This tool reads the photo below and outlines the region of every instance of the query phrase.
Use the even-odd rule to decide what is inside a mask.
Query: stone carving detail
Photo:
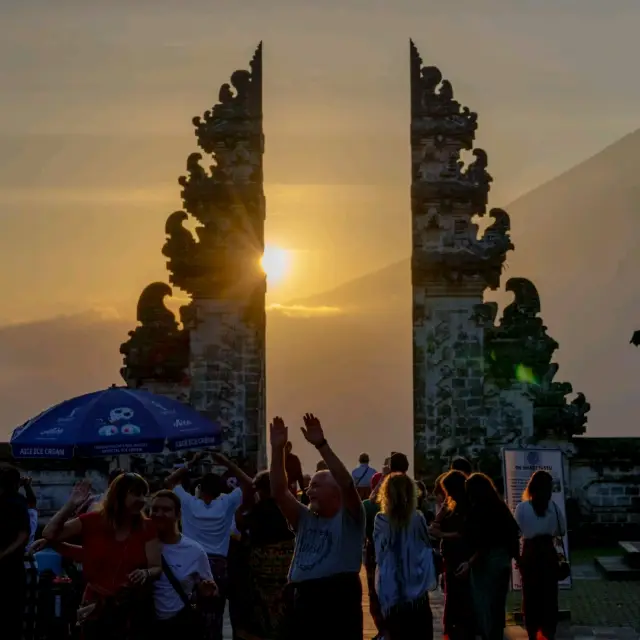
[[[506,283],[505,290],[514,293],[514,300],[504,310],[499,326],[490,328],[485,333],[485,350],[489,358],[491,378],[504,388],[509,387],[513,380],[526,376],[536,381],[541,381],[547,372],[552,355],[559,346],[557,342],[547,334],[547,328],[538,315],[540,311],[540,299],[536,288],[532,282],[524,278],[512,278]]]
[[[168,284],[157,282],[151,284],[144,289],[139,299],[137,307],[137,319],[140,324],[134,331],[129,332],[129,340],[120,346],[120,352],[124,357],[124,366],[121,370],[121,375],[129,386],[138,387],[150,381],[184,384],[188,376],[189,358],[189,336],[187,331],[180,329],[174,315],[164,304],[164,298],[172,296],[172,291]]]
[[[260,44],[250,64],[250,70],[234,71],[229,83],[223,84],[219,92],[219,103],[193,121],[199,146],[207,154],[211,155],[212,164],[206,169],[202,153],[191,153],[187,159],[185,175],[179,178],[185,215],[172,214],[167,221],[168,240],[163,253],[171,260],[167,263],[171,282],[191,294],[216,298],[224,292],[238,291],[238,298],[251,298],[254,289],[265,290],[265,281],[259,263],[264,247],[263,229],[265,204],[262,180],[262,160],[264,145],[262,126],[262,48]],[[191,215],[196,223],[196,240],[182,225]]]
[[[173,316],[162,304],[163,297],[171,294],[170,286],[156,283],[147,288],[141,297],[138,312],[139,325],[121,351],[125,356],[124,379],[132,386],[141,386],[172,395],[180,392],[159,383],[171,380],[177,383],[189,373],[190,404],[223,426],[226,452],[247,461],[251,468],[264,467],[265,390],[264,379],[265,341],[265,303],[266,279],[259,262],[264,249],[265,198],[263,189],[262,68],[262,47],[260,43],[247,70],[233,71],[229,81],[220,87],[217,104],[192,120],[201,152],[191,153],[187,158],[185,175],[178,178],[184,208],[168,216],[165,227],[166,240],[161,252],[166,256],[170,282],[187,293],[192,301],[181,309],[182,330]],[[157,351],[164,344],[172,357],[159,357]]]
[[[165,225],[165,231],[167,239],[162,250],[163,255],[170,259],[166,264],[172,275],[171,279],[172,283],[184,289],[189,279],[198,273],[192,262],[197,243],[190,231],[182,225],[190,218],[185,211],[176,211],[169,216]]]
[[[534,284],[525,278],[511,278],[504,288],[514,294],[514,301],[505,308],[499,325],[487,328],[485,332],[485,351],[487,362],[487,372],[501,388],[508,388],[515,382],[530,383],[534,406],[534,422],[535,436],[540,439],[551,436],[564,439],[583,434],[590,406],[581,392],[573,401],[568,402],[566,397],[574,392],[571,383],[553,381],[560,366],[550,361],[559,345],[547,332],[547,328],[539,316],[541,309],[539,294]],[[476,313],[481,313],[483,305],[476,307]]]
[[[411,72],[412,112],[411,135],[413,176],[412,189],[413,233],[413,283],[444,281],[452,285],[464,285],[472,280],[481,291],[486,285],[493,289],[498,288],[506,253],[513,248],[509,235],[509,216],[502,209],[492,209],[489,214],[496,220],[482,238],[478,239],[478,227],[472,218],[486,214],[489,190],[493,179],[488,171],[488,153],[478,148],[472,150],[473,160],[467,167],[460,154],[472,149],[477,123],[477,115],[454,99],[452,86],[436,67],[424,67],[415,45],[411,44]]]
[[[478,123],[477,115],[454,98],[453,86],[436,67],[424,66],[413,41],[410,45],[411,105],[413,340],[415,458],[425,467],[431,460],[436,467],[454,453],[481,454],[493,460],[499,447],[548,437],[567,438],[583,432],[589,405],[581,393],[570,402],[571,385],[553,382],[551,358],[558,346],[539,317],[540,301],[536,288],[528,279],[511,278],[505,288],[515,295],[498,322],[498,304],[483,301],[485,289],[499,289],[508,251],[513,250],[510,215],[502,208],[488,208],[488,196],[493,179],[488,170],[488,152],[473,146]],[[481,234],[475,217],[490,216],[491,222]]]

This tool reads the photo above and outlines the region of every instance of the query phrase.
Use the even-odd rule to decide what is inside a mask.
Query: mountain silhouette
[[[575,391],[584,391],[593,408],[589,416],[588,435],[634,436],[640,373],[640,353],[629,344],[629,337],[640,322],[640,304],[635,277],[640,271],[640,227],[637,223],[640,189],[635,162],[640,152],[640,131],[630,134],[579,165],[508,204],[492,201],[491,206],[502,206],[510,213],[515,251],[508,255],[503,285],[509,277],[524,276],[534,281],[541,295],[543,321],[561,346],[554,360],[561,365],[557,379],[571,381]],[[359,452],[368,451],[376,467],[389,450],[412,451],[411,310],[410,266],[408,258],[314,297],[297,300],[269,312],[267,343],[268,415],[281,414],[290,422],[293,445],[308,469],[316,465],[317,452],[303,442],[295,421],[308,410],[318,414],[326,425],[327,437],[350,465],[355,466]],[[121,359],[117,349],[135,322],[89,314],[0,328],[0,418],[5,438],[12,429],[53,402],[117,382]],[[503,304],[509,301],[508,293],[492,292],[487,296]],[[332,307],[333,313],[314,313]]]
[[[557,379],[572,382],[574,390],[586,393],[593,407],[589,417],[588,435],[634,435],[640,372],[640,356],[629,344],[629,337],[640,322],[640,298],[637,294],[636,276],[640,271],[640,226],[637,221],[640,207],[640,182],[634,160],[640,152],[640,134],[639,130],[624,137],[590,158],[508,204],[491,201],[491,206],[503,206],[510,213],[515,251],[508,254],[502,285],[511,277],[527,277],[535,283],[540,293],[543,319],[561,346],[553,359],[561,365]],[[390,330],[384,341],[371,346],[380,356],[401,369],[409,387],[411,371],[411,341],[405,337],[410,334],[411,302],[410,263],[408,259],[371,273],[326,293],[294,301],[301,306],[333,306],[355,314],[363,324],[379,325],[382,314]],[[487,291],[487,298],[504,304],[510,302],[509,293]],[[411,404],[402,406],[403,423],[410,422]]]

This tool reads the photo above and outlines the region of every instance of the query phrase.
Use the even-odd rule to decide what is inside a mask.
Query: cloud
[[[332,306],[308,306],[295,304],[291,305],[276,304],[272,304],[267,307],[267,311],[277,312],[288,317],[319,317],[344,315],[344,309]]]
[[[268,414],[283,415],[291,421],[309,411],[315,411],[332,429],[334,445],[346,462],[356,463],[358,454],[365,449],[377,461],[390,449],[411,451],[411,328],[404,313],[400,321],[377,315],[342,313],[341,308],[292,304],[271,310],[267,331]],[[0,440],[5,439],[15,427],[55,403],[120,382],[119,370],[122,365],[119,347],[135,324],[133,318],[118,319],[98,309],[83,313],[0,327]],[[314,468],[317,452],[303,444],[301,437],[293,433],[294,444],[306,467]],[[368,442],[373,429],[376,443]]]

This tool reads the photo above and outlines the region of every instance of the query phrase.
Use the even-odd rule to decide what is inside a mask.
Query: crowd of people
[[[363,624],[361,568],[364,562],[371,614],[381,640],[433,639],[433,617],[429,593],[442,588],[445,594],[444,634],[451,639],[502,640],[512,561],[517,561],[522,577],[525,621],[529,637],[554,638],[557,620],[558,557],[553,539],[566,533],[565,519],[552,500],[552,478],[546,471],[534,472],[522,502],[512,514],[489,477],[473,470],[466,458],[454,459],[451,469],[437,479],[430,496],[425,485],[410,478],[408,456],[394,451],[378,473],[363,453],[356,468],[350,472],[331,447],[318,418],[309,413],[303,417],[303,438],[317,450],[320,461],[313,476],[304,476],[299,458],[292,453],[287,425],[277,416],[270,426],[271,466],[252,478],[222,454],[200,452],[165,478],[165,488],[150,495],[149,484],[141,475],[115,470],[104,495],[95,496],[86,480],[75,486],[65,506],[48,521],[40,538],[34,541],[33,509],[36,501],[29,482],[12,466],[0,470],[0,615],[6,640],[22,640],[25,548],[35,552],[49,545],[69,561],[83,565],[83,590],[76,624],[85,640],[173,640],[180,635],[201,640],[222,640],[224,615],[227,605],[235,640],[363,640]],[[233,483],[212,472],[193,480],[193,471],[205,455],[229,470]]]

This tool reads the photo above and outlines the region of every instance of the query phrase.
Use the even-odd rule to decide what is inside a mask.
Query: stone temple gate
[[[414,43],[410,44],[411,113],[414,438],[416,476],[427,476],[440,470],[455,453],[496,460],[495,450],[507,443],[553,440],[567,442],[584,431],[589,404],[581,393],[568,403],[571,385],[553,380],[559,366],[550,362],[558,344],[549,336],[540,316],[540,300],[534,284],[523,278],[511,278],[505,285],[515,296],[496,325],[497,304],[483,302],[484,290],[499,288],[507,252],[512,249],[509,214],[487,205],[491,182],[486,151],[472,148],[478,121],[477,114],[455,100],[452,86],[435,67],[424,67]],[[123,378],[129,386],[181,398],[223,425],[226,451],[255,469],[266,464],[265,367],[265,276],[259,264],[264,248],[265,199],[263,185],[262,48],[259,44],[248,70],[235,71],[220,89],[217,104],[193,121],[200,151],[186,158],[186,176],[179,178],[183,208],[167,217],[164,248],[170,283],[190,295],[190,302],[180,309],[181,327],[163,302],[173,291],[166,283],[151,283],[141,294],[137,311],[138,325],[120,351],[124,356]],[[493,221],[479,238],[477,219],[488,215]],[[467,165],[463,154],[468,153],[472,159]]]
[[[589,404],[581,393],[569,402],[572,385],[554,380],[559,366],[550,361],[559,344],[549,336],[540,316],[540,299],[533,282],[521,277],[509,278],[505,288],[515,296],[496,325],[498,304],[484,301],[484,290],[498,290],[508,251],[515,249],[510,238],[510,216],[501,208],[488,208],[488,196],[493,179],[488,172],[488,152],[473,146],[479,116],[455,99],[452,85],[435,66],[424,66],[414,42],[410,43],[412,212],[413,359],[415,467],[417,475],[428,475],[444,467],[453,454],[461,454],[484,460],[483,468],[500,476],[498,449],[506,445],[524,445],[534,442],[569,443],[574,435],[584,434]],[[477,221],[486,216],[492,220],[480,236]]]
[[[506,257],[512,248],[509,216],[504,210],[488,207],[491,179],[486,151],[473,148],[478,116],[455,99],[452,86],[435,67],[423,66],[416,47],[410,43],[414,434],[415,476],[428,480],[448,465],[451,455],[464,454],[476,459],[481,469],[495,477],[501,476],[499,448],[509,443],[560,447],[565,450],[569,524],[573,534],[591,540],[640,540],[640,438],[582,438],[589,406],[583,394],[572,394],[571,384],[554,380],[559,366],[551,361],[559,344],[549,336],[540,314],[540,298],[533,283],[523,278],[509,278],[503,287],[514,296],[498,320],[498,305],[484,301],[485,291],[500,288]],[[265,276],[259,264],[264,247],[265,198],[263,186],[262,49],[259,45],[247,70],[235,71],[220,89],[216,105],[193,120],[199,152],[187,156],[185,176],[179,178],[183,208],[168,215],[164,248],[170,283],[190,297],[177,317],[163,304],[173,291],[167,282],[152,283],[143,290],[137,306],[138,325],[120,349],[125,361],[121,373],[127,385],[184,400],[223,425],[226,450],[250,471],[266,465],[265,367]],[[37,488],[40,512],[44,519],[62,506],[79,469],[91,473],[97,487],[104,478],[103,460],[76,460],[51,466],[51,462],[34,460],[25,465]],[[159,480],[172,460],[162,456],[130,457],[130,467]],[[0,444],[0,460],[11,460],[10,446]],[[491,223],[480,233],[483,218]],[[407,323],[412,318],[407,300]]]
[[[140,295],[137,312],[138,326],[120,348],[125,360],[122,375],[128,386],[145,389],[188,401],[197,409],[222,424],[227,453],[245,461],[247,467],[260,468],[266,465],[265,426],[265,307],[266,279],[260,263],[264,248],[265,197],[263,187],[264,136],[262,122],[262,47],[260,43],[247,70],[233,71],[229,83],[221,84],[217,104],[193,121],[197,142],[202,152],[193,152],[186,160],[186,175],[179,178],[183,208],[168,216],[165,227],[167,238],[161,253],[166,257],[170,283],[190,295],[190,302],[180,309],[181,328],[172,312],[165,307],[164,299],[172,294],[172,288],[166,283],[151,283]],[[195,226],[195,234],[184,224]]]

